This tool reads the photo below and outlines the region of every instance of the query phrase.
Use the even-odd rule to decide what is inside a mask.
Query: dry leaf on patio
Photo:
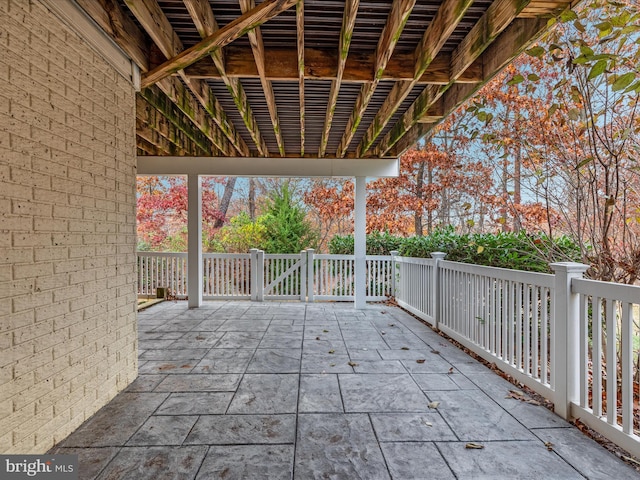
[[[388,326],[393,327],[396,325],[394,323],[390,323],[389,325],[388,323]]]
[[[333,350],[329,350],[328,353],[330,354],[334,354],[335,352],[335,350],[331,349]]]
[[[432,423],[427,421],[423,419],[424,420],[422,420],[425,425],[429,427],[432,427],[433,425]]]
[[[417,358],[416,363],[421,364],[425,363],[426,360],[424,359],[418,359]]]
[[[431,353],[435,354],[439,354],[441,353],[437,350],[432,350]]]
[[[319,336],[314,339],[319,340],[320,340],[320,337]]]
[[[355,362],[351,361],[349,363],[348,361],[348,365],[352,366],[353,367],[360,365],[359,364]]]
[[[325,329],[324,328],[323,333],[328,333],[329,331]]]
[[[546,450],[553,451],[553,448],[554,444],[550,442],[545,442],[544,446],[548,449]]]
[[[334,363],[330,363],[330,367],[335,367],[336,364]]]
[[[440,404],[440,402],[438,401],[433,401],[428,404],[428,405],[429,408],[433,409],[437,409]]]
[[[401,347],[401,350],[410,350],[409,347]]]
[[[484,445],[472,442],[468,442],[465,446],[466,449],[484,449]]]
[[[452,367],[450,367],[449,371],[448,369],[448,374],[453,374],[454,372],[454,368]]]

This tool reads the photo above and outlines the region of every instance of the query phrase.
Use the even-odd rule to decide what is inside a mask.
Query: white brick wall
[[[36,0],[0,0],[0,453],[43,453],[60,441],[132,381],[137,376],[135,290],[135,93],[131,84]]]

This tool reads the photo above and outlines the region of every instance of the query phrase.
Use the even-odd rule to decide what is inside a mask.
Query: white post
[[[305,303],[307,295],[306,289],[307,291],[307,253],[305,249],[300,252],[300,272],[299,276],[300,286],[300,300]]]
[[[200,177],[195,174],[188,175],[188,256],[187,260],[188,280],[188,308],[197,308],[201,306],[203,294],[203,269],[202,246],[202,191]]]
[[[258,249],[257,254],[257,272],[256,270],[257,284],[256,299],[259,303],[264,301],[264,288],[265,284],[264,277],[264,264],[265,260],[264,251]]]
[[[573,278],[582,278],[584,273],[589,267],[583,264],[570,262],[562,262],[549,264],[555,275],[555,292],[553,300],[554,304],[551,333],[551,382],[554,389],[554,411],[563,418],[571,419],[571,402],[579,402],[579,372],[580,318],[579,295],[571,292],[571,283]]]
[[[391,261],[391,284],[392,282],[391,291],[391,295],[395,298],[397,294],[397,282],[396,267],[397,269],[396,259],[399,255],[399,251],[394,251],[390,252],[392,258]]]
[[[433,252],[429,255],[434,259],[434,264],[432,272],[431,285],[431,290],[430,294],[433,304],[433,318],[434,323],[433,325],[436,330],[439,330],[440,316],[440,295],[439,272],[439,265],[440,261],[445,259],[447,253],[441,252]]]
[[[258,283],[258,249],[252,248],[250,251],[250,289],[251,301],[257,301]]]
[[[366,305],[366,177],[359,176],[355,178],[354,226],[354,243],[355,265],[355,284],[354,307],[357,309],[363,309]]]
[[[314,291],[315,293],[314,276],[315,262],[314,255],[315,249],[308,249],[307,252],[307,301],[310,303],[314,302]]]

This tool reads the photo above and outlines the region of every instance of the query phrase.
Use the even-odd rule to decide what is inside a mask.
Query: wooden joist
[[[472,3],[472,0],[445,0],[440,7],[434,18],[430,23],[414,53],[416,61],[414,65],[414,75],[412,80],[396,82],[385,102],[379,110],[370,126],[367,130],[358,148],[358,155],[363,156],[375,141],[402,103],[410,93],[449,37],[455,29]]]
[[[305,78],[305,61],[304,38],[304,2],[299,2],[296,6],[297,52],[297,60],[299,100],[300,128],[300,157],[304,156],[305,152],[305,96],[304,98],[305,88],[304,80]]]
[[[374,78],[372,82],[362,86],[344,132],[336,155],[341,158],[345,153],[354,136],[379,82],[382,78],[403,29],[415,4],[415,0],[395,0],[392,5],[390,13],[377,46],[373,69]]]
[[[174,73],[182,70],[205,56],[209,55],[211,51],[221,48],[265,22],[293,6],[300,0],[265,0],[264,2],[193,46],[172,57],[166,62],[152,70],[143,76],[141,84],[144,87],[151,85]],[[142,0],[125,0],[129,3],[134,3]]]
[[[378,146],[373,152],[373,156],[384,155],[427,113],[429,109],[454,83],[457,77],[482,54],[509,25],[530,0],[497,0],[489,6],[485,13],[460,43],[451,55],[451,82],[445,86],[428,85],[400,119],[381,141]],[[505,55],[512,59],[521,51],[521,46],[503,40],[499,45]],[[465,86],[469,90],[476,90],[480,88],[481,84]],[[485,69],[484,84],[495,74],[488,75]]]
[[[210,56],[215,66],[233,98],[235,104],[255,145],[257,150],[261,156],[269,156],[268,149],[259,129],[257,121],[253,113],[245,92],[239,79],[227,75],[225,68],[225,58],[223,49],[217,49],[211,52]],[[205,38],[210,35],[214,34],[219,28],[208,0],[184,0],[185,6],[189,12],[201,37]],[[190,76],[189,81],[195,80]]]
[[[326,148],[341,85],[352,36],[358,11],[359,0],[346,0],[339,41],[337,71],[336,77],[332,82],[325,116],[324,125],[320,142],[320,147],[318,153],[318,157],[323,157],[325,153]]]
[[[260,80],[270,116],[279,151],[281,156],[285,156],[284,140],[283,139],[278,116],[275,95],[271,82],[266,78],[265,69],[266,60],[264,47],[260,27],[256,27],[248,31],[247,34],[253,53]],[[241,11],[245,14],[255,8],[255,0],[240,0]]]

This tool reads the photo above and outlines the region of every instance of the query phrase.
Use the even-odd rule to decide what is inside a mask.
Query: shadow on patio
[[[473,478],[512,479],[634,478],[640,475],[559,417],[540,406],[507,397],[514,387],[399,308],[371,304],[364,310],[356,310],[349,304],[259,303],[235,302],[210,302],[195,310],[188,310],[185,302],[166,302],[139,313],[139,379],[70,436],[54,453],[80,454],[80,478],[119,479],[167,478],[276,479],[424,479]],[[469,441],[483,445],[483,449],[464,448]]]

